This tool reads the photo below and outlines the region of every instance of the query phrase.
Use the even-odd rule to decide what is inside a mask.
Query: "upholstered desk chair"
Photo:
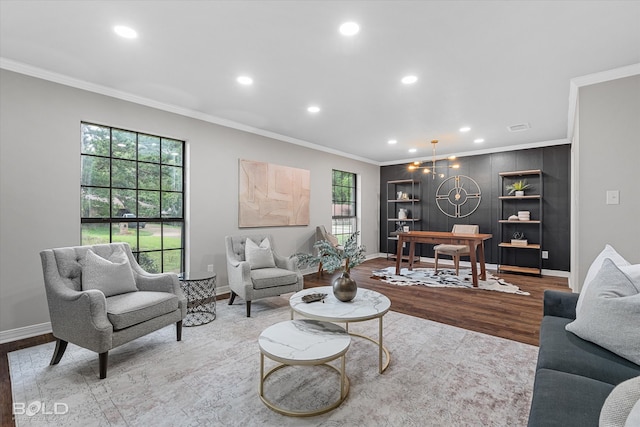
[[[339,242],[337,238],[332,234],[326,231],[326,228],[322,225],[316,227],[316,232],[315,236],[316,242],[321,241],[325,241],[329,242],[332,246],[336,248],[340,248]],[[323,264],[324,263],[320,262],[318,268],[317,276],[320,277],[323,271]]]
[[[127,242],[97,245],[70,247],[43,250],[40,254],[43,268],[44,280],[53,334],[56,339],[56,347],[50,365],[59,364],[69,342],[99,353],[99,376],[106,379],[109,350],[171,324],[176,324],[177,341],[181,341],[182,321],[186,314],[187,302],[181,290],[177,275],[172,273],[150,274],[143,270],[136,261]]]
[[[303,277],[297,266],[296,258],[286,258],[279,255],[272,249],[272,236],[266,235],[252,235],[226,236],[225,240],[228,278],[231,295],[229,301],[229,305],[233,304],[235,297],[239,296],[246,301],[246,309],[247,317],[250,317],[251,307],[251,301],[266,297],[278,296],[286,293],[300,291],[303,287]]]
[[[435,270],[437,273],[438,267],[438,260],[440,255],[447,255],[452,257],[455,265],[456,275],[459,275],[459,266],[460,256],[469,256],[469,247],[466,245],[461,245],[442,244],[434,246],[435,256]],[[452,231],[453,233],[470,234],[479,234],[479,225],[474,225],[454,224]]]

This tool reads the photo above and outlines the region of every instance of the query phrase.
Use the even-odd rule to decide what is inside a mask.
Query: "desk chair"
[[[439,256],[444,255],[452,256],[455,265],[456,275],[459,275],[459,262],[461,256],[467,256],[470,254],[468,245],[461,245],[441,244],[434,247],[435,255],[435,272],[438,272],[438,264]],[[479,234],[479,225],[472,225],[454,224],[452,231],[453,233],[470,234]]]

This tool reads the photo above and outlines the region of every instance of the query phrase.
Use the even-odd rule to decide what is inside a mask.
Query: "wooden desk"
[[[402,259],[403,243],[409,242],[409,270],[413,270],[413,262],[415,251],[415,243],[451,244],[458,245],[468,245],[470,254],[473,286],[478,287],[477,261],[480,261],[481,273],[480,278],[486,281],[486,274],[484,250],[484,241],[492,238],[492,234],[466,234],[447,232],[425,231],[411,231],[398,234],[398,240],[396,266],[396,274],[400,275]]]

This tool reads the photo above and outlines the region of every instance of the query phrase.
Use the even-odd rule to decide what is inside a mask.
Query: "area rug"
[[[257,339],[261,331],[272,324],[290,319],[288,296],[253,301],[251,318],[245,317],[245,306],[239,303],[229,306],[223,301],[217,305],[217,319],[208,324],[183,329],[183,341],[175,342],[175,328],[170,326],[110,351],[108,375],[103,381],[98,378],[98,359],[95,353],[70,344],[58,366],[48,366],[54,347],[52,343],[8,353],[14,406],[25,408],[16,415],[17,426],[257,426],[524,426],[527,422],[533,386],[537,347],[462,329],[394,312],[387,313],[384,318],[384,342],[391,354],[391,362],[384,374],[379,374],[377,345],[354,336],[347,354],[346,370],[351,386],[349,396],[337,409],[322,415],[306,418],[293,418],[281,415],[267,408],[258,397],[259,371],[259,353]],[[268,379],[264,393],[274,401],[292,408],[306,408],[335,398],[337,375],[321,367],[291,367],[278,371]],[[350,331],[377,337],[378,321],[349,324]]]
[[[386,283],[401,286],[413,286],[417,285],[431,287],[473,288],[471,270],[469,269],[460,269],[457,276],[454,269],[439,269],[437,274],[433,268],[415,268],[411,270],[404,268],[401,269],[400,276],[395,274],[395,267],[391,266],[380,270],[373,270],[372,275]],[[523,291],[517,286],[507,282],[487,272],[487,280],[478,280],[478,289],[495,291],[523,295],[530,295],[530,293]]]

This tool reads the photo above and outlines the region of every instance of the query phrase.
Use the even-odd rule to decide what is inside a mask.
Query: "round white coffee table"
[[[354,333],[349,334],[364,338],[378,345],[379,351],[379,373],[383,373],[390,364],[390,353],[383,344],[383,316],[389,311],[391,304],[389,298],[378,292],[359,287],[355,298],[348,302],[343,302],[334,297],[331,286],[303,289],[290,297],[291,319],[297,313],[307,318],[330,322],[344,322],[347,331],[349,322],[357,322],[375,319],[379,319],[378,342],[370,337]],[[307,303],[302,300],[303,295],[322,293],[327,294],[323,301]],[[383,353],[387,357],[383,359]]]
[[[349,392],[349,381],[345,371],[345,356],[350,344],[350,336],[343,327],[331,323],[307,319],[298,319],[278,323],[269,327],[262,332],[258,339],[260,351],[260,377],[259,394],[262,401],[271,409],[281,414],[289,416],[311,416],[325,413],[339,406],[346,398]],[[336,370],[340,375],[340,396],[336,401],[314,411],[299,411],[284,409],[278,406],[264,396],[264,382],[271,374],[280,369],[291,365],[322,365]],[[264,356],[281,364],[264,373]],[[327,363],[341,357],[341,369]]]

